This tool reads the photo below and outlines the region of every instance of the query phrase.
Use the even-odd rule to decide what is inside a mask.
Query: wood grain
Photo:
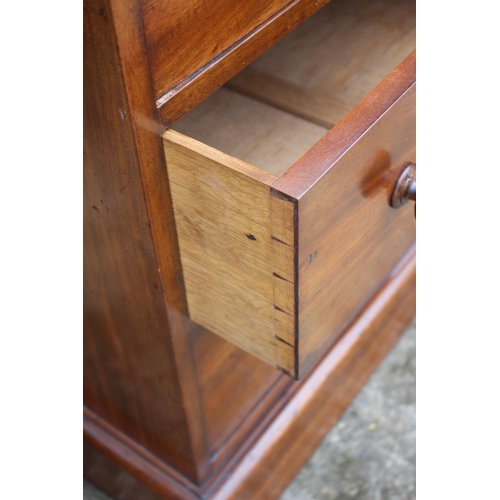
[[[197,71],[178,85],[162,95],[157,97],[157,104],[163,126],[168,126],[180,118],[240,71],[244,67],[327,3],[329,0],[293,0],[266,21],[261,24],[203,67],[197,66]],[[239,2],[239,6],[246,3],[250,4],[253,2]]]
[[[294,346],[275,337],[275,316],[270,187],[275,178],[253,167],[173,131],[168,130],[163,136],[178,236],[189,311],[192,320],[218,334],[261,359],[287,372],[294,373]]]
[[[155,93],[160,96],[192,75],[272,16],[292,0],[255,0],[251,2],[241,2],[237,0],[196,0],[187,2],[182,0],[141,0],[145,34]]]
[[[98,451],[84,440],[83,466],[84,476],[86,478],[106,492],[111,498],[120,498],[148,500],[164,500],[160,494],[154,492],[117,463]],[[183,496],[170,495],[171,500],[176,500],[197,499],[194,495],[189,496],[189,492],[184,492]]]
[[[297,383],[289,389],[290,399],[282,410],[263,431],[249,453],[232,469],[227,472],[226,479],[216,490],[206,496],[212,500],[248,500],[253,499],[276,500],[304,464],[310,455],[337,421],[380,363],[398,340],[415,313],[415,255],[413,247],[401,263],[390,275],[385,284],[303,383]]]
[[[415,223],[406,210],[396,211],[390,207],[389,198],[401,169],[415,159],[415,54],[412,54],[289,170],[272,184],[272,204],[270,209],[267,190],[250,183],[227,204],[223,200],[224,217],[210,215],[213,225],[209,237],[198,229],[195,238],[189,238],[178,225],[185,222],[180,213],[187,210],[191,233],[199,213],[210,214],[199,195],[207,186],[219,210],[222,196],[214,196],[214,174],[218,188],[235,193],[245,184],[246,170],[256,177],[256,169],[237,167],[238,160],[226,156],[222,181],[213,163],[205,162],[205,173],[192,178],[189,199],[195,210],[185,208],[186,201],[180,192],[183,178],[195,169],[192,158],[187,157],[176,181],[178,196],[172,190],[181,245],[184,272],[194,277],[187,289],[188,298],[197,296],[190,308],[191,317],[211,330],[295,377],[302,378],[349,323],[415,238]],[[227,214],[261,210],[265,206],[265,214],[259,215],[266,239],[273,232],[272,244],[259,256],[259,286],[266,286],[255,296],[266,297],[263,303],[256,303],[256,311],[269,302],[273,293],[275,329],[274,354],[270,348],[270,317],[267,312],[262,324],[247,320],[254,292],[246,287],[247,269],[242,267],[227,275],[227,257],[215,261],[199,243],[209,241],[211,246],[229,245],[218,236],[236,223],[235,228],[247,226],[236,218],[227,221]],[[233,105],[234,94],[219,90],[222,101],[184,119],[184,129],[191,129],[219,144],[225,141],[229,147],[234,140],[233,151],[244,151],[248,144],[253,144],[252,153],[255,157],[266,148],[257,126],[257,139],[252,139],[253,129],[244,121],[246,134],[241,135],[240,121],[232,119],[239,108]],[[183,147],[196,150],[196,164],[203,164],[203,156],[223,155],[194,141],[183,139]],[[279,127],[273,131],[281,138],[271,145],[290,140]],[[248,324],[258,328],[266,340],[246,330]],[[249,195],[259,200],[258,209],[247,203]],[[273,285],[268,284],[269,266],[273,268]],[[167,151],[167,165],[178,161]],[[213,298],[218,295],[222,298],[218,310]],[[202,117],[212,116],[212,128]],[[265,217],[274,217],[271,230]],[[293,347],[294,363],[286,347]],[[243,301],[238,303],[240,296],[229,299],[234,293],[240,293]],[[240,255],[250,252],[251,245],[247,245]],[[225,134],[230,129],[236,129],[235,135]],[[214,281],[221,289],[214,294]],[[274,109],[280,115],[291,116]],[[303,144],[298,134],[297,144]],[[237,311],[245,311],[239,318]]]
[[[203,409],[206,438],[210,453],[213,470],[217,470],[235,451],[245,439],[248,433],[270,408],[280,396],[283,386],[291,382],[289,378],[271,366],[220,337],[199,327],[191,329],[190,339],[195,357],[200,389],[201,402]]]
[[[377,362],[379,354],[364,355],[364,346],[387,348],[384,331],[393,340],[414,311],[413,286],[408,272],[400,269],[389,277],[389,285],[375,296],[376,307],[367,309],[357,320],[358,332],[340,358],[346,360],[341,369],[319,362],[315,384],[299,384],[190,320],[161,135],[165,123],[177,119],[326,2],[294,0],[161,97],[155,91],[148,58],[151,47],[142,18],[146,0],[84,0],[85,133],[85,267],[84,400],[85,404],[84,437],[94,452],[88,452],[85,474],[115,496],[148,498],[138,484],[124,479],[126,471],[164,498],[274,498],[306,459],[331,421],[330,404],[335,404],[334,419]],[[320,142],[280,180],[233,158],[230,170],[268,190],[265,223],[270,240],[265,246],[271,257],[257,267],[269,273],[267,322],[272,355],[284,371],[296,370],[302,335],[299,325],[299,265],[304,262],[308,244],[319,243],[312,192],[326,179],[331,182],[336,163],[373,128],[375,124],[412,85],[411,71],[402,71],[383,85],[340,126],[341,135]],[[284,134],[277,133],[274,145],[265,141],[273,128],[247,148],[247,155],[258,149],[272,166],[282,149],[291,149],[275,172],[282,173],[326,132],[323,128],[225,89],[236,100],[271,109],[276,123],[287,123]],[[384,166],[388,161],[382,150],[372,168],[361,168],[358,189],[367,203],[381,204],[380,189],[389,189]],[[278,337],[294,348],[295,360],[288,354],[283,362]],[[301,244],[298,237],[306,222],[312,229]],[[358,194],[352,195],[353,210],[361,217]],[[391,163],[403,149],[387,149]],[[311,337],[309,347],[321,350],[321,341]],[[323,248],[334,256],[336,251],[331,241]],[[310,307],[309,313],[327,314],[325,309]],[[298,395],[304,405],[286,404]],[[93,462],[98,452],[108,457],[105,461]],[[251,132],[250,118],[240,121]],[[305,422],[319,431],[311,436]],[[354,244],[366,248],[362,235]],[[236,122],[222,123],[229,132]],[[176,2],[178,15],[185,7]],[[317,189],[318,200],[327,193]],[[294,330],[290,312],[295,308]],[[377,244],[382,245],[384,226]],[[298,144],[304,150],[292,154]],[[213,161],[224,157],[215,152]],[[109,459],[119,466],[109,468]],[[245,209],[246,221],[253,216]],[[172,20],[151,19],[153,23]],[[350,184],[346,193],[355,193]]]
[[[94,412],[159,458],[194,480],[201,476],[206,465],[194,449],[187,409],[194,415],[197,398],[187,396],[190,378],[187,373],[180,383],[176,367],[179,347],[170,337],[171,327],[180,333],[187,318],[187,308],[183,298],[182,285],[178,284],[175,291],[167,283],[181,272],[180,261],[173,250],[168,263],[157,260],[155,242],[161,241],[163,248],[175,248],[175,231],[173,220],[168,218],[169,195],[165,169],[154,168],[161,164],[161,138],[143,123],[154,123],[155,110],[147,69],[139,62],[144,60],[138,26],[129,22],[136,5],[129,1],[86,0],[84,6],[84,314],[84,403]],[[155,195],[163,216],[150,218],[150,204]],[[134,58],[127,58],[125,48],[131,46],[130,40],[134,40]],[[171,305],[170,315],[166,311],[165,294]],[[195,446],[199,452],[204,439],[197,439]],[[151,184],[156,184],[159,190],[144,191]],[[189,358],[185,358],[183,369],[189,370]],[[136,118],[139,106],[141,121]],[[143,176],[145,163],[149,171]],[[130,79],[132,66],[134,77]],[[159,171],[159,177],[151,179]]]
[[[251,97],[280,109],[291,113],[308,121],[329,129],[334,126],[337,120],[348,112],[352,108],[349,104],[328,95],[323,95],[316,93],[274,74],[266,73],[254,68],[252,65],[242,71],[227,83],[226,87],[232,90]]]
[[[173,125],[173,129],[221,151],[251,164],[275,176],[281,175],[287,170],[320,139],[326,134],[328,130],[258,101],[241,95],[222,87]]]
[[[265,417],[247,436],[241,453],[233,456],[216,475],[202,487],[192,490],[176,482],[171,476],[158,470],[155,465],[138,454],[136,450],[124,447],[111,434],[106,442],[117,461],[111,462],[98,453],[86,454],[85,475],[102,489],[115,498],[125,497],[134,500],[165,498],[183,500],[202,498],[213,500],[234,500],[251,499],[276,500],[345,410],[399,338],[415,313],[415,251],[414,246],[392,272],[377,293],[311,373],[303,382],[294,382],[284,388],[273,409],[267,412]],[[150,495],[141,482],[157,493]]]
[[[340,0],[331,2],[242,71],[226,84],[232,89],[254,97],[328,128],[335,124],[415,49],[415,0]]]
[[[390,196],[401,171],[409,162],[415,162],[415,54],[413,53],[285,174],[273,184],[273,188],[297,200],[298,206],[298,285],[299,377],[311,369],[328,347],[349,323],[360,308],[376,290],[384,278],[415,238],[415,222],[411,206],[396,210],[390,207]]]
[[[84,193],[85,197],[84,244],[85,261],[84,320],[84,403],[92,413],[146,453],[148,462],[153,455],[163,469],[171,468],[174,476],[194,484],[202,482],[236,452],[248,431],[268,410],[285,376],[240,349],[189,321],[161,136],[161,129],[150,78],[138,0],[86,0],[84,7],[84,87]],[[119,463],[123,458],[120,451],[115,454],[101,434],[93,434],[86,419],[84,438]],[[211,354],[210,358],[200,356],[199,349]],[[230,373],[225,383],[218,378]]]
[[[295,348],[297,344],[296,317],[296,300],[295,296],[297,280],[296,269],[296,254],[295,249],[296,245],[295,236],[296,205],[287,200],[271,195],[271,218],[272,236],[271,240],[273,277],[275,336],[279,347],[276,351],[277,365],[283,368],[290,365],[290,362],[285,362],[279,358],[284,354],[289,352],[281,350],[281,344],[284,343]],[[295,376],[297,369],[296,348],[294,354],[293,368],[288,370],[288,375]]]
[[[83,420],[83,426],[86,443],[102,453],[115,462],[123,464],[125,469],[134,474],[154,491],[161,493],[166,482],[174,498],[182,498],[187,495],[196,495],[198,488],[196,479],[187,478],[182,474],[132,439],[88,409],[84,407]]]

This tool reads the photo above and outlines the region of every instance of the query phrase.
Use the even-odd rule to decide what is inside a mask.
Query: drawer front
[[[263,360],[296,378],[305,376],[378,288],[415,239],[415,221],[410,204],[397,210],[389,206],[391,193],[403,168],[415,159],[415,54],[412,54],[286,173],[278,179],[234,158],[172,131],[164,133],[165,151],[190,315],[192,319]]]
[[[397,210],[389,206],[392,191],[403,169],[410,163],[415,163],[415,104],[416,94],[415,71],[415,53],[413,53],[283,176],[273,184],[273,189],[288,196],[297,206],[297,220],[295,228],[297,235],[297,331],[296,343],[298,376],[302,377],[309,371],[372,295],[415,239],[415,220],[411,203]]]
[[[143,0],[142,4],[143,14],[144,30],[149,56],[154,88],[158,97],[193,75],[199,70],[288,4],[292,0],[255,0],[248,2],[233,0]]]

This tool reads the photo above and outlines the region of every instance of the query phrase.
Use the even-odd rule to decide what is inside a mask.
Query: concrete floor
[[[415,324],[405,332],[400,342],[382,364],[336,425],[329,433],[310,459],[283,494],[280,500],[410,500],[416,498],[415,479],[415,399],[416,345]],[[109,498],[89,483],[84,481],[84,500],[108,500]]]

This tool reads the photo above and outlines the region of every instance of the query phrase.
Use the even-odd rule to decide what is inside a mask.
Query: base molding
[[[415,248],[413,247],[388,277],[384,284],[304,381],[291,383],[272,412],[273,418],[265,419],[240,448],[245,448],[245,454],[236,449],[233,458],[201,487],[196,486],[132,443],[124,436],[88,413],[84,421],[84,476],[114,498],[126,499],[157,500],[164,498],[180,500],[208,499],[213,500],[276,499],[289,484],[398,340],[415,314]]]

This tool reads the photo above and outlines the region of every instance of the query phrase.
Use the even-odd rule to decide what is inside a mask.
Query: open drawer
[[[415,162],[415,70],[413,2],[365,1],[333,3],[320,11],[166,131],[163,138],[190,317],[198,323],[295,378],[303,378],[375,292],[416,238],[412,203],[397,210],[390,206],[391,193],[404,167]],[[366,95],[356,106],[360,93]]]

